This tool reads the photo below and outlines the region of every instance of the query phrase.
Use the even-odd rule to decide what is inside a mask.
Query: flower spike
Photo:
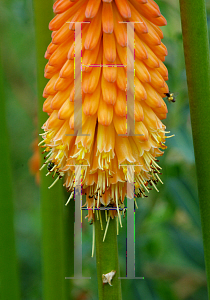
[[[164,98],[173,101],[175,99],[167,87],[168,72],[163,62],[167,53],[167,49],[161,41],[163,36],[160,26],[166,26],[166,19],[162,16],[157,4],[152,0],[114,0],[110,1],[100,0],[79,0],[75,1],[57,0],[53,8],[56,15],[50,23],[50,28],[52,32],[52,41],[48,47],[45,56],[48,60],[45,70],[45,77],[49,79],[43,94],[46,99],[42,108],[50,116],[43,126],[44,133],[39,134],[44,138],[38,145],[45,148],[45,162],[41,169],[47,165],[48,175],[57,176],[50,188],[64,175],[65,180],[64,185],[70,193],[66,206],[72,197],[74,190],[75,165],[81,165],[81,176],[82,194],[86,196],[86,205],[88,209],[88,221],[94,220],[98,216],[100,220],[100,211],[95,214],[95,210],[104,207],[109,209],[104,237],[105,238],[110,218],[116,217],[122,227],[121,215],[124,207],[124,199],[130,193],[127,189],[127,184],[132,177],[128,170],[127,166],[132,166],[135,180],[135,196],[144,198],[151,188],[158,190],[156,186],[160,179],[161,169],[156,158],[164,154],[162,150],[166,149],[165,140],[170,137],[162,120],[166,118],[168,110]],[[128,45],[132,42],[131,35],[127,36],[128,22],[135,22],[135,58],[134,64],[135,70],[134,83],[129,76],[129,72],[133,72],[131,59],[134,55]],[[74,37],[76,30],[75,22],[82,22],[81,50],[76,43]],[[78,53],[82,53],[81,77],[74,69]],[[135,96],[133,108],[128,100],[131,95]],[[81,97],[82,108],[77,106],[79,99]]]

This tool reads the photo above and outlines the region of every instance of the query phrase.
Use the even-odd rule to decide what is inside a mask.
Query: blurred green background
[[[179,6],[178,0],[162,0],[156,1],[169,24],[163,28],[164,36],[163,43],[167,46],[169,54],[166,58],[166,63],[169,73],[169,79],[168,83],[170,90],[176,93],[176,103],[168,103],[168,118],[164,122],[167,128],[176,136],[166,141],[168,148],[159,163],[163,169],[162,179],[165,185],[159,185],[160,192],[152,191],[148,198],[138,200],[138,209],[136,213],[136,276],[144,276],[145,280],[124,280],[122,283],[123,299],[131,299],[150,300],[154,299],[161,300],[204,300],[208,299],[207,292],[204,261],[195,168],[188,97],[182,40]],[[33,18],[33,4],[31,0],[9,0],[0,2],[0,11],[1,41],[5,86],[7,118],[10,140],[14,195],[16,240],[21,283],[21,300],[35,300],[42,299],[41,231],[39,192],[39,188],[29,170],[28,162],[33,153],[30,145],[36,137],[37,119],[36,60],[34,25]],[[72,291],[73,299],[97,299],[97,290],[95,257],[91,259],[92,227],[84,219],[83,226],[83,276],[92,276],[91,281],[86,280],[74,283]],[[120,230],[119,241],[119,249],[121,276],[125,276],[126,226],[126,219],[123,226]],[[210,1],[207,1],[208,24],[210,28]],[[71,257],[69,262],[73,264]]]

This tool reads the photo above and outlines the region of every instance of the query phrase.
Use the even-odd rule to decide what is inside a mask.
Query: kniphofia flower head
[[[54,11],[56,15],[48,27],[52,30],[52,41],[48,47],[45,56],[48,60],[45,70],[45,76],[49,81],[44,90],[43,95],[46,99],[42,109],[50,115],[43,127],[44,131],[43,138],[46,155],[46,163],[48,171],[59,178],[65,176],[65,187],[73,194],[74,188],[75,165],[81,165],[82,171],[82,192],[86,197],[86,203],[88,207],[104,206],[123,207],[124,196],[129,195],[126,182],[131,180],[130,171],[135,171],[135,195],[143,198],[151,187],[155,187],[159,179],[160,168],[157,163],[157,157],[163,154],[164,145],[166,136],[165,126],[161,120],[166,118],[167,108],[163,99],[169,91],[166,82],[168,75],[167,69],[163,62],[168,51],[161,41],[163,35],[160,26],[166,25],[166,19],[161,15],[158,5],[152,0],[79,0],[75,1],[59,0],[54,3]],[[130,36],[127,37],[127,27],[125,22],[135,22],[135,98],[134,105],[135,133],[125,136],[131,130],[127,125],[128,116],[132,113],[126,100],[128,93],[129,80],[127,78],[131,54],[128,44]],[[75,26],[74,22],[85,22],[82,26],[82,92],[78,89],[81,78],[75,78],[74,61],[75,46],[74,41],[74,34]],[[77,93],[82,93],[82,106],[75,110]],[[89,221],[93,216],[93,210],[88,210]],[[118,213],[114,210],[110,210],[111,218]],[[79,115],[83,116],[79,128]]]

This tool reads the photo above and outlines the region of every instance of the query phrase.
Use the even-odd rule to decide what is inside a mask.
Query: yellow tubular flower
[[[45,56],[48,61],[45,70],[45,77],[49,79],[43,94],[46,99],[42,108],[50,116],[43,126],[44,131],[42,144],[45,148],[48,173],[59,178],[65,175],[65,187],[72,193],[74,189],[74,165],[82,165],[82,192],[86,196],[86,204],[88,208],[103,206],[123,207],[124,198],[127,194],[127,181],[130,177],[127,166],[132,164],[135,171],[135,197],[145,197],[150,188],[155,187],[159,179],[160,168],[157,163],[157,157],[164,153],[159,149],[165,149],[166,128],[160,120],[165,119],[168,111],[163,99],[169,91],[166,82],[168,78],[168,72],[163,62],[167,53],[167,49],[161,41],[163,34],[159,26],[166,26],[166,19],[161,15],[158,5],[152,0],[57,0],[53,8],[56,15],[50,23],[49,27],[52,31],[52,41],[48,47]],[[135,136],[122,137],[127,133],[127,114],[131,113],[127,107],[126,99],[127,91],[127,66],[129,69],[129,46],[127,49],[127,32],[126,25],[123,21],[137,22],[135,26],[135,100],[134,104]],[[74,80],[74,54],[76,50],[74,44],[74,35],[75,25],[71,22],[86,22],[82,27],[82,109],[74,112],[74,100],[78,91],[80,77]],[[82,129],[78,129],[77,116],[80,112],[82,116]],[[90,221],[93,217],[93,212],[90,208],[87,213]],[[101,65],[116,65],[113,67],[93,67],[94,64]],[[117,216],[117,211],[109,211],[111,217]],[[77,127],[77,135],[73,133]],[[121,64],[125,67],[115,67]]]

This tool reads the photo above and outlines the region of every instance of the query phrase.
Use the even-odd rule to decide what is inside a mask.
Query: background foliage
[[[136,276],[144,276],[146,280],[122,281],[123,299],[130,297],[136,299],[179,300],[207,300],[207,293],[200,220],[190,120],[180,19],[179,6],[178,0],[158,0],[159,5],[162,13],[166,18],[169,24],[163,29],[164,35],[163,43],[167,46],[169,54],[166,58],[166,64],[169,71],[169,83],[170,90],[176,93],[176,103],[168,104],[169,113],[166,121],[167,129],[176,136],[167,141],[168,148],[160,161],[163,172],[162,178],[164,185],[159,185],[160,192],[152,191],[148,198],[138,200],[138,209],[136,213]],[[12,161],[15,214],[15,222],[18,258],[21,280],[21,300],[35,300],[42,299],[41,253],[41,238],[39,188],[29,170],[28,162],[32,154],[31,144],[36,136],[37,112],[35,35],[33,21],[33,8],[31,0],[7,0],[0,3],[0,16],[2,51],[4,67],[5,86],[7,117],[10,142],[10,153]],[[83,227],[83,276],[92,276],[92,281],[75,282],[72,291],[73,299],[97,299],[97,291],[95,258],[91,259],[92,228],[84,218]],[[124,227],[120,230],[119,241],[119,249],[121,272],[121,276],[125,276],[125,251],[126,223],[124,218]],[[210,1],[207,1],[208,23],[210,28]],[[73,263],[70,257],[69,264]]]

